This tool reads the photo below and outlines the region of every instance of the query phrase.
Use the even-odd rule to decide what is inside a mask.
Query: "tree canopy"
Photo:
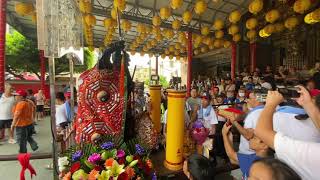
[[[24,79],[22,75],[23,72],[28,72],[33,73],[40,77],[40,68],[39,51],[37,48],[37,44],[33,41],[28,39],[18,32],[14,31],[11,33],[6,33],[6,71],[16,77],[19,77],[20,79]],[[78,65],[74,67],[74,72],[82,72],[88,69],[93,67],[95,65],[94,58],[94,54],[86,48],[84,50],[84,65]],[[60,74],[63,72],[69,72],[69,60],[65,57],[56,60],[55,66],[55,70],[56,74]],[[48,64],[46,60],[46,69],[48,69]]]
[[[169,86],[169,85],[168,81],[167,81],[165,76],[160,75],[159,78],[159,84],[164,88],[168,88]],[[150,79],[149,78],[145,80],[144,84],[148,86],[149,86],[150,82]]]

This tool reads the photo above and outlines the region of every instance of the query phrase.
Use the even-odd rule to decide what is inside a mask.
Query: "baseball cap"
[[[21,90],[17,90],[17,91],[13,93],[13,95],[26,97],[27,95],[26,91],[19,89]]]
[[[202,94],[201,98],[203,99],[210,100],[210,96],[208,92],[207,94],[206,92]]]

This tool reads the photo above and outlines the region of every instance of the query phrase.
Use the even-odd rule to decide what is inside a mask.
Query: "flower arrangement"
[[[124,148],[116,148],[113,142],[106,142],[100,145],[90,145],[89,152],[88,154],[88,148],[82,148],[82,150],[78,150],[69,154],[59,158],[58,161],[59,171],[61,172],[60,177],[64,180],[120,180],[143,179],[149,179],[156,180],[157,178],[151,160],[149,159],[147,151],[139,144],[135,144],[131,151]]]

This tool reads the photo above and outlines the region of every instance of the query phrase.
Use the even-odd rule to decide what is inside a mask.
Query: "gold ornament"
[[[236,10],[236,11],[231,12],[229,16],[229,21],[232,23],[237,23],[241,18],[241,13],[240,12]]]
[[[164,59],[166,58],[166,54],[161,54],[161,58]]]
[[[256,18],[251,18],[247,20],[246,23],[246,28],[250,30],[255,29],[258,24],[258,22]]]
[[[159,16],[155,16],[152,18],[152,22],[154,26],[160,26],[161,24],[161,18]]]
[[[256,14],[260,12],[263,8],[263,0],[253,0],[249,5],[249,12],[253,13],[251,14]]]
[[[145,54],[144,50],[143,52],[142,50],[140,53],[140,56],[144,56]]]
[[[206,46],[202,46],[204,47],[200,47],[202,48],[200,49],[202,53],[206,53],[208,51],[208,47]]]
[[[282,32],[285,28],[283,24],[284,23],[276,23],[274,24],[275,30],[275,32]]]
[[[187,24],[191,22],[192,18],[192,13],[189,11],[185,11],[183,14],[182,18],[184,23]]]
[[[280,13],[277,9],[273,9],[273,10],[268,11],[265,16],[265,20],[270,23],[272,23],[279,19],[280,15]]]
[[[172,39],[174,36],[174,32],[170,29],[166,29],[164,32],[164,36],[168,39]]]
[[[175,45],[175,49],[179,50],[180,48],[181,50],[181,44],[180,43],[176,43]]]
[[[112,28],[116,26],[115,25],[116,21],[111,18],[106,18],[104,21],[104,25],[106,29]]]
[[[173,55],[169,55],[169,59],[171,60],[175,57]]]
[[[142,34],[146,33],[146,26],[144,24],[140,23],[138,23],[137,28],[137,33],[138,31],[141,35]]]
[[[213,26],[215,30],[221,30],[224,26],[224,22],[220,19],[216,19],[214,22]]]
[[[207,7],[207,3],[203,0],[198,0],[195,5],[194,10],[196,14],[200,15],[206,11]]]
[[[111,12],[111,16],[115,21],[117,18],[117,10],[114,8],[112,8]]]
[[[173,45],[170,45],[169,47],[169,51],[172,52],[174,52],[175,48]]]
[[[219,39],[215,39],[217,40],[214,40],[213,46],[216,48],[220,48],[223,44],[223,40]]]

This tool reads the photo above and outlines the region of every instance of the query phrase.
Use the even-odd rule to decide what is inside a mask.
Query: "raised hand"
[[[282,94],[277,91],[268,91],[268,94],[266,100],[266,106],[276,107],[277,106],[282,102],[283,102],[284,98],[283,98]]]
[[[298,85],[300,86],[297,86],[295,87],[299,89],[297,91],[300,95],[300,97],[295,99],[299,105],[303,106],[304,108],[304,104],[305,105],[312,102],[312,99],[310,94],[306,88],[302,86]]]

